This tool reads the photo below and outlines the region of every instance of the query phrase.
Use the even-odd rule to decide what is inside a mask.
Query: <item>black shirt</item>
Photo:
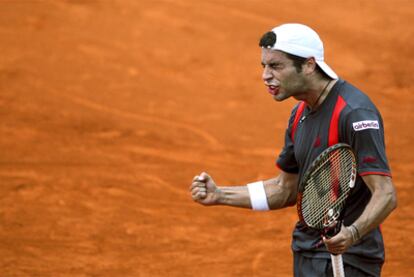
[[[345,212],[344,222],[345,226],[349,226],[360,216],[371,197],[370,191],[361,176],[372,174],[391,176],[385,152],[383,121],[379,112],[368,96],[344,80],[338,80],[322,104],[313,112],[301,102],[292,111],[285,137],[285,145],[277,160],[277,165],[286,172],[299,174],[299,184],[312,161],[324,150],[335,143],[342,142],[350,145],[356,155],[358,164],[358,175],[355,186],[349,198]],[[343,257],[346,263],[354,264],[360,268],[371,273],[369,266],[362,266],[362,263],[384,263],[384,248],[382,236],[379,227],[364,236],[359,242],[349,248]],[[319,233],[304,226],[298,222],[293,233],[292,249],[313,257],[329,258],[329,254],[324,245],[320,243],[321,238]]]

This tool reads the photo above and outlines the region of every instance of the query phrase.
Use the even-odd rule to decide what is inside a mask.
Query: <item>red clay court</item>
[[[0,6],[0,154],[0,276],[292,276],[291,232],[297,217],[295,208],[267,213],[260,213],[223,207],[204,208],[192,202],[188,189],[193,176],[204,170],[210,173],[220,185],[241,184],[279,174],[273,163],[282,146],[285,127],[294,99],[278,104],[268,95],[261,79],[260,51],[258,40],[262,34],[278,24],[289,22],[305,23],[317,30],[325,44],[327,61],[340,76],[365,91],[381,110],[385,123],[387,152],[398,194],[398,208],[383,225],[386,249],[386,262],[382,276],[414,276],[414,238],[413,204],[408,195],[414,189],[413,72],[413,34],[414,2],[410,0],[349,1],[295,0],[262,1],[120,0],[109,1],[1,1]]]

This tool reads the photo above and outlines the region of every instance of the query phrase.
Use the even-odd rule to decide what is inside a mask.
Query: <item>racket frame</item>
[[[297,210],[300,221],[310,228],[318,231],[322,231],[320,230],[308,225],[305,220],[302,213],[302,207],[303,193],[306,186],[306,182],[311,174],[312,174],[314,169],[318,167],[321,159],[325,158],[325,156],[334,151],[340,148],[345,148],[349,149],[352,154],[355,166],[352,173],[349,185],[350,189],[345,197],[345,202],[352,190],[355,185],[356,175],[357,175],[356,168],[357,168],[356,163],[356,158],[350,145],[343,143],[338,143],[326,149],[317,156],[317,157],[308,168],[303,177],[299,187],[297,198]],[[340,220],[343,215],[344,209],[335,217],[334,221]],[[330,226],[325,226],[328,227]]]
[[[321,235],[325,235],[330,227],[335,224],[340,228],[335,228],[335,232],[339,232],[342,225],[342,219],[344,215],[345,208],[347,199],[355,185],[356,176],[357,174],[356,169],[357,167],[356,162],[356,158],[354,153],[349,145],[344,143],[339,143],[325,149],[321,154],[320,153],[317,157],[308,168],[304,175],[303,179],[299,186],[298,194],[297,199],[297,208],[300,221],[308,227],[319,232]],[[346,194],[345,199],[344,198],[345,203],[342,210],[338,212],[339,211],[328,210],[326,216],[327,220],[326,224],[324,223],[325,229],[318,229],[308,225],[305,220],[302,214],[302,208],[303,192],[305,191],[306,183],[308,179],[313,172],[315,168],[319,166],[320,160],[325,158],[325,156],[340,148],[345,148],[349,149],[353,159],[353,167],[349,184],[350,188]],[[345,277],[342,255],[340,254],[334,254],[330,253],[334,277]]]

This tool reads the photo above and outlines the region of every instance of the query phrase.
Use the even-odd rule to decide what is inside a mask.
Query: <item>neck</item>
[[[329,93],[333,85],[336,81],[337,80],[327,79],[323,79],[315,85],[315,89],[310,91],[309,93],[309,97],[306,101],[309,106],[312,110],[316,110],[325,99],[326,97]]]

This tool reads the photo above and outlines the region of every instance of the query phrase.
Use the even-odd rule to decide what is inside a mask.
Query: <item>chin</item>
[[[279,94],[273,96],[273,99],[278,102],[280,102],[290,97],[286,95],[283,95],[279,93]]]
[[[284,99],[281,99],[277,96],[273,96],[273,99],[278,102],[282,101]]]

